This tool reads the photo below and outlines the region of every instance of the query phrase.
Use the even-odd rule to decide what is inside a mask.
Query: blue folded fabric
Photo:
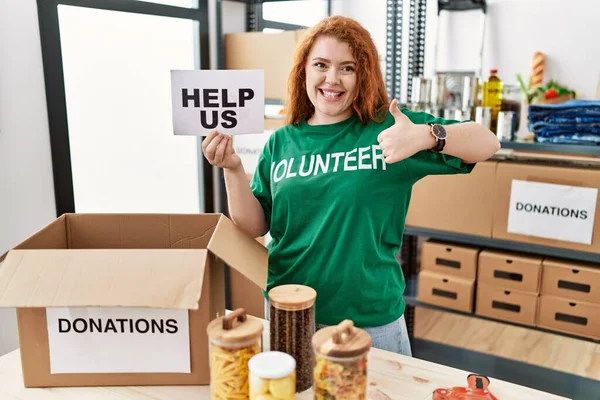
[[[588,100],[574,99],[562,103],[556,104],[533,104],[529,106],[529,111],[532,112],[554,110],[580,110],[587,111],[591,110],[600,111],[600,100]]]
[[[530,130],[535,133],[541,136],[550,136],[564,134],[583,134],[600,135],[600,123],[590,124],[554,124],[543,122],[538,122],[530,125]]]
[[[534,133],[538,142],[572,144],[600,145],[600,101],[596,100],[572,100],[561,104],[535,105],[529,105],[528,127],[530,131]]]
[[[600,146],[600,135],[587,135],[573,134],[571,135],[562,135],[546,137],[542,137],[540,136],[536,137],[537,142],[543,143],[564,144],[575,144],[593,146]]]

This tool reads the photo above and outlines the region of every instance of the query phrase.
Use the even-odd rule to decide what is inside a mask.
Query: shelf
[[[511,149],[521,151],[550,152],[548,153],[576,154],[583,155],[600,156],[600,146],[575,145],[559,144],[521,142],[503,141],[501,143],[502,148],[507,149]]]
[[[416,307],[421,307],[470,317],[478,319],[502,323],[525,328],[543,332],[596,343],[600,343],[600,340],[593,339],[576,335],[528,325],[521,324],[514,322],[492,318],[467,312],[460,311],[426,303],[419,301],[417,296],[418,292],[417,278],[414,277],[407,280],[404,298],[406,305]]]
[[[600,268],[600,254],[565,249],[539,245],[477,236],[468,235],[452,232],[441,231],[407,226],[404,233],[405,235],[429,237],[429,238],[439,240],[461,244],[486,247],[512,251],[536,254],[546,256],[587,262],[598,263]]]

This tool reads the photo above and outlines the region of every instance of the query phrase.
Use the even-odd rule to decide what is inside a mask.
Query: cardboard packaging
[[[542,257],[518,255],[513,253],[484,250],[479,254],[478,273],[478,282],[500,287],[507,289],[538,294],[540,289],[540,285],[542,273]]]
[[[224,39],[225,55],[225,69],[257,69],[265,71],[265,92],[265,99],[274,99],[285,100],[287,96],[287,88],[288,76],[293,64],[293,58],[296,47],[305,30],[287,31],[277,33],[249,32],[226,34]]]
[[[595,339],[600,339],[600,305],[582,302],[578,302],[568,299],[542,294],[539,301],[538,320],[537,325],[544,328],[578,335]]]
[[[596,201],[595,218],[591,245],[586,244],[526,235],[508,232],[508,219],[511,193],[512,181],[517,180],[556,184],[600,189],[600,170],[596,169],[551,166],[531,165],[507,162],[503,162],[498,165],[497,171],[495,208],[493,222],[493,238],[575,250],[593,253],[600,253],[600,200]],[[568,218],[557,219],[557,228],[562,223],[568,223]]]
[[[543,275],[541,293],[545,294],[592,303],[600,304],[600,270],[597,265],[592,268],[590,264],[586,264],[548,259],[543,260]]]
[[[430,271],[445,275],[449,275],[471,280],[476,279],[477,271],[477,262],[480,249],[479,248],[442,243],[432,241],[428,241],[423,244],[421,252],[421,269]]]
[[[406,221],[406,226],[453,232],[485,237],[492,237],[492,224],[495,198],[495,178],[497,162],[493,161],[479,163],[469,175],[427,176],[414,185]]]
[[[448,275],[444,275],[429,271],[424,270],[419,273],[418,282],[418,300],[421,302],[469,313],[473,311],[473,303],[474,281],[460,278]]]
[[[483,283],[478,283],[477,288],[476,305],[475,314],[497,319],[514,322],[526,325],[534,326],[536,321],[538,295],[534,293],[519,292]]]
[[[78,386],[197,385],[209,384],[208,340],[205,328],[211,320],[225,313],[224,262],[243,274],[257,286],[264,289],[266,280],[267,251],[261,244],[249,237],[221,214],[65,214],[8,252],[0,270],[0,307],[16,307],[24,382],[26,387]],[[155,364],[163,358],[166,366],[177,355],[155,344],[154,340],[171,340],[163,335],[176,331],[167,319],[167,333],[161,322],[152,320],[152,336],[148,335],[150,322],[130,319],[139,312],[163,313],[168,316],[178,313],[189,328],[178,331],[185,336],[178,344],[189,347],[189,360],[174,360],[186,364],[189,372],[137,372],[147,364]],[[83,369],[87,354],[98,346],[96,341],[112,340],[107,349],[120,348],[127,354],[133,336],[134,343],[145,341],[148,348],[142,357],[134,358],[139,364],[134,372],[111,359],[111,371],[55,373],[70,368],[79,368],[79,363],[64,367],[72,357],[78,356]],[[93,319],[68,320],[76,315],[90,316],[94,313],[124,313],[123,320]],[[74,340],[83,341],[78,347],[69,342],[61,348],[62,333],[88,335]],[[55,313],[63,313],[63,319],[56,320]],[[94,371],[97,366],[86,366]]]

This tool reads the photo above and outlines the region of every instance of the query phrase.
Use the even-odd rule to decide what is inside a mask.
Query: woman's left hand
[[[378,141],[384,157],[385,162],[389,164],[401,161],[410,157],[420,151],[429,149],[435,146],[435,138],[431,134],[429,125],[419,125],[415,124],[404,114],[400,111],[396,98],[391,103],[389,108],[390,112],[395,118],[395,124],[381,132],[378,136]]]

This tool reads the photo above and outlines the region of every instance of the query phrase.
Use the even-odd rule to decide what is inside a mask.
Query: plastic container
[[[293,357],[286,353],[274,351],[269,351],[258,354],[251,358],[248,364],[250,375],[249,381],[250,389],[250,400],[264,400],[268,399],[287,400],[293,400],[296,392],[296,372],[295,374],[296,363]]]
[[[321,329],[314,334],[312,341],[315,356],[314,377],[314,399],[334,399],[367,400],[368,377],[367,372],[368,356],[372,343],[370,335],[365,331],[354,326],[352,320],[345,320],[338,325]]]
[[[247,317],[245,309],[240,308],[224,317],[220,317],[210,322],[207,329],[210,345],[210,374],[211,400],[226,400],[236,398],[249,398],[249,376],[248,363],[251,358],[262,351],[262,334],[264,327],[261,321],[252,317]]]
[[[316,291],[309,287],[301,285],[282,285],[269,290],[270,312],[269,316],[270,324],[270,350],[283,352],[292,356],[296,362],[296,392],[302,392],[312,387],[314,358],[311,343],[312,337],[315,331],[315,324],[314,303],[316,299]]]

